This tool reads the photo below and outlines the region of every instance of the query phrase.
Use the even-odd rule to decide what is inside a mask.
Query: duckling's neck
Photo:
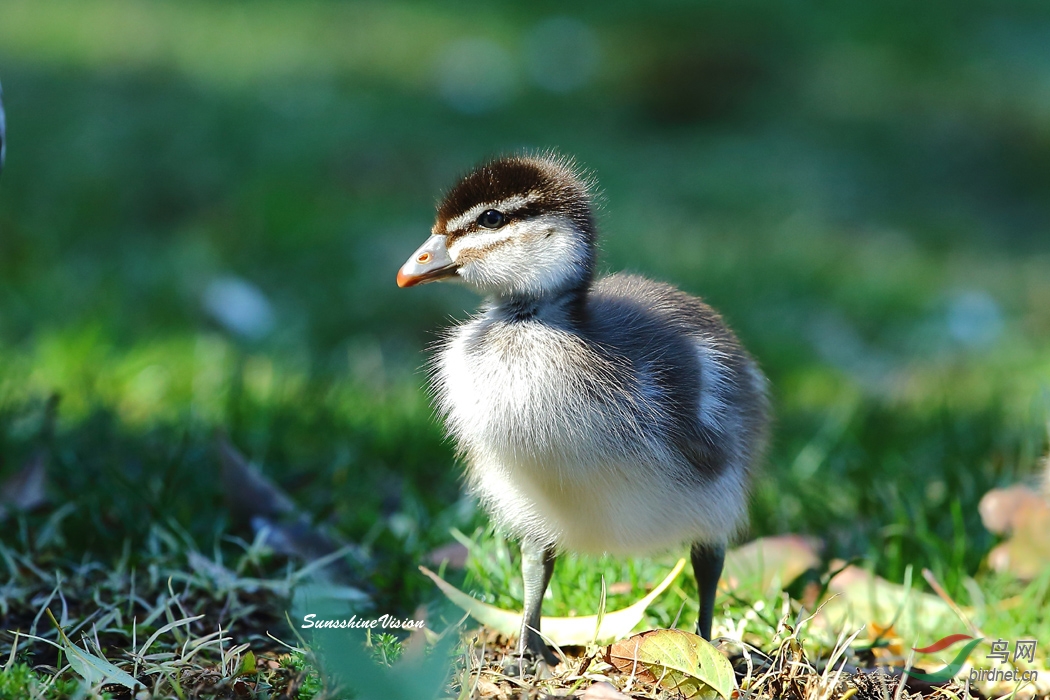
[[[490,310],[504,321],[512,323],[539,320],[554,323],[577,323],[581,318],[590,284],[590,278],[585,282],[573,287],[539,295],[527,295],[517,294],[490,298]]]
[[[522,322],[537,320],[555,323],[578,323],[582,320],[588,294],[595,275],[595,251],[593,245],[594,233],[591,228],[581,233],[577,232],[573,237],[576,245],[567,257],[567,262],[554,271],[548,271],[549,285],[520,285],[493,294],[488,300],[490,309],[505,322]],[[527,291],[521,287],[533,286]]]

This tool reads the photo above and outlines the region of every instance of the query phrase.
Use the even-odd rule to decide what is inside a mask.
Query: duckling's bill
[[[447,236],[435,234],[430,236],[412,255],[399,270],[397,276],[397,286],[404,288],[453,276],[457,274],[458,265],[452,260],[447,247]]]

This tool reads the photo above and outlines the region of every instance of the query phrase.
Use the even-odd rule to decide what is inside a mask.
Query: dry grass
[[[983,697],[980,693],[953,680],[942,684],[931,684],[909,676],[907,666],[877,662],[868,649],[855,644],[858,634],[840,636],[833,648],[826,650],[800,636],[799,629],[782,620],[777,634],[765,651],[746,643],[725,638],[716,639],[715,644],[732,661],[738,686],[732,700],[777,698],[787,700],[912,700],[927,699],[958,700]],[[539,699],[551,697],[578,696],[596,683],[608,683],[629,698],[652,700],[670,700],[683,697],[680,693],[643,680],[637,673],[623,673],[603,661],[600,648],[576,648],[563,650],[567,660],[553,669],[542,668],[538,674],[509,675],[502,670],[513,655],[512,640],[480,631],[466,640],[459,670],[451,687],[454,696],[460,699]],[[807,649],[819,656],[810,659]]]

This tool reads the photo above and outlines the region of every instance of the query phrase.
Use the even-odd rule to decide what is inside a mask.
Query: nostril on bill
[[[425,252],[420,254],[417,258],[417,262],[424,264],[430,261],[432,256],[430,252]]]

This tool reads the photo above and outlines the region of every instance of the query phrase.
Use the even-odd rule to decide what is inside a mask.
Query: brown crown
[[[495,203],[517,195],[525,196],[534,195],[536,200],[513,213],[514,218],[526,218],[542,214],[558,214],[570,219],[581,232],[593,240],[594,230],[589,181],[580,173],[571,160],[554,154],[545,154],[536,156],[525,155],[502,157],[479,166],[459,181],[446,195],[438,206],[434,234],[455,234],[446,229],[447,223],[480,203]]]

